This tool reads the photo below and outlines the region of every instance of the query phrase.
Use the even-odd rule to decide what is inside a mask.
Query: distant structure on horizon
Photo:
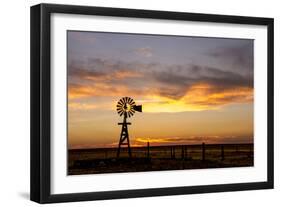
[[[131,125],[131,123],[127,122],[127,118],[133,116],[136,111],[141,112],[142,112],[142,105],[136,105],[136,104],[132,98],[128,97],[124,97],[120,99],[117,104],[117,111],[119,115],[124,117],[122,123],[118,123],[118,125],[122,125],[121,131],[118,148],[117,154],[117,158],[119,158],[122,145],[123,145],[127,146],[128,150],[128,154],[131,159],[132,155],[130,146],[128,129],[128,125]]]

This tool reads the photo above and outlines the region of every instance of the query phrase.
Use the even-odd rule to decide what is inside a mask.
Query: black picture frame
[[[30,160],[31,164],[30,183],[30,200],[40,203],[46,203],[114,199],[154,196],[159,196],[187,194],[234,191],[261,189],[271,189],[274,185],[274,157],[273,136],[274,128],[273,124],[274,120],[274,108],[273,104],[274,88],[273,68],[274,26],[274,20],[270,18],[203,14],[161,11],[143,10],[112,8],[47,4],[40,4],[31,7],[31,60],[31,143]],[[262,25],[267,26],[267,41],[268,45],[267,50],[267,72],[268,76],[267,89],[267,108],[267,125],[268,129],[267,134],[267,181],[263,182],[256,182],[227,184],[175,187],[144,189],[114,191],[98,192],[91,192],[68,194],[51,194],[51,182],[50,172],[51,168],[50,153],[51,147],[50,138],[51,116],[50,112],[51,88],[50,82],[51,78],[50,69],[50,51],[50,31],[51,33],[50,16],[53,13],[59,13],[124,17],[190,21],[198,22],[223,23],[243,24],[254,25]]]

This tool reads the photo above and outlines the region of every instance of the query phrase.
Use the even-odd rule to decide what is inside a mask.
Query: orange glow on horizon
[[[130,146],[133,147],[146,147],[148,142],[150,146],[159,146],[180,145],[199,145],[203,143],[208,144],[214,144],[227,143],[231,144],[240,143],[253,143],[253,140],[252,135],[248,135],[247,139],[243,139],[241,142],[241,136],[230,136],[226,137],[215,135],[213,136],[191,136],[186,138],[176,137],[172,137],[168,138],[166,137],[158,138],[138,137],[131,140]],[[99,144],[71,145],[69,147],[70,149],[89,148],[114,148],[118,147],[118,142],[111,142],[113,143],[103,144]]]
[[[78,110],[77,109],[84,110],[95,109],[100,108],[110,110],[115,110],[115,103],[107,104],[106,107],[103,103],[99,105],[97,104],[86,103],[80,104],[70,102],[72,100],[83,97],[97,96],[100,97],[104,95],[114,97],[114,99],[118,100],[117,96],[122,98],[123,94],[128,94],[128,96],[135,94],[142,95],[144,99],[139,102],[146,102],[143,106],[143,111],[151,113],[168,112],[200,111],[207,110],[214,110],[228,104],[239,103],[249,103],[253,101],[253,88],[241,87],[233,89],[227,89],[223,91],[218,91],[211,85],[203,83],[193,85],[185,94],[184,96],[178,99],[174,99],[158,95],[157,93],[153,91],[149,94],[143,95],[131,90],[124,86],[121,86],[117,89],[113,89],[105,84],[97,83],[94,87],[90,86],[83,86],[71,88],[69,89],[70,109]]]

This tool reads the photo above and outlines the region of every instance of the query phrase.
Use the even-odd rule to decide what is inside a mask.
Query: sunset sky
[[[148,140],[152,145],[188,144],[207,143],[249,143],[253,141],[253,40],[193,37],[131,34],[67,31],[68,47],[68,142],[70,148],[116,147],[119,141],[121,126],[116,124],[123,121],[116,111],[116,104],[120,98],[128,96],[134,99],[137,105],[142,104],[144,113],[137,113],[128,120],[133,124],[129,126],[130,141],[133,146],[145,145]]]

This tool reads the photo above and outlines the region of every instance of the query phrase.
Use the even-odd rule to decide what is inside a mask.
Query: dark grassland
[[[149,154],[147,147],[131,147],[132,154],[132,158],[128,158],[128,152],[126,149],[122,149],[119,159],[116,158],[117,148],[75,149],[68,150],[68,175],[90,174],[105,173],[128,172],[154,171],[167,170],[197,169],[210,168],[242,167],[254,166],[254,159],[253,144],[212,144],[208,145],[204,145],[162,146],[153,146],[149,148]]]

